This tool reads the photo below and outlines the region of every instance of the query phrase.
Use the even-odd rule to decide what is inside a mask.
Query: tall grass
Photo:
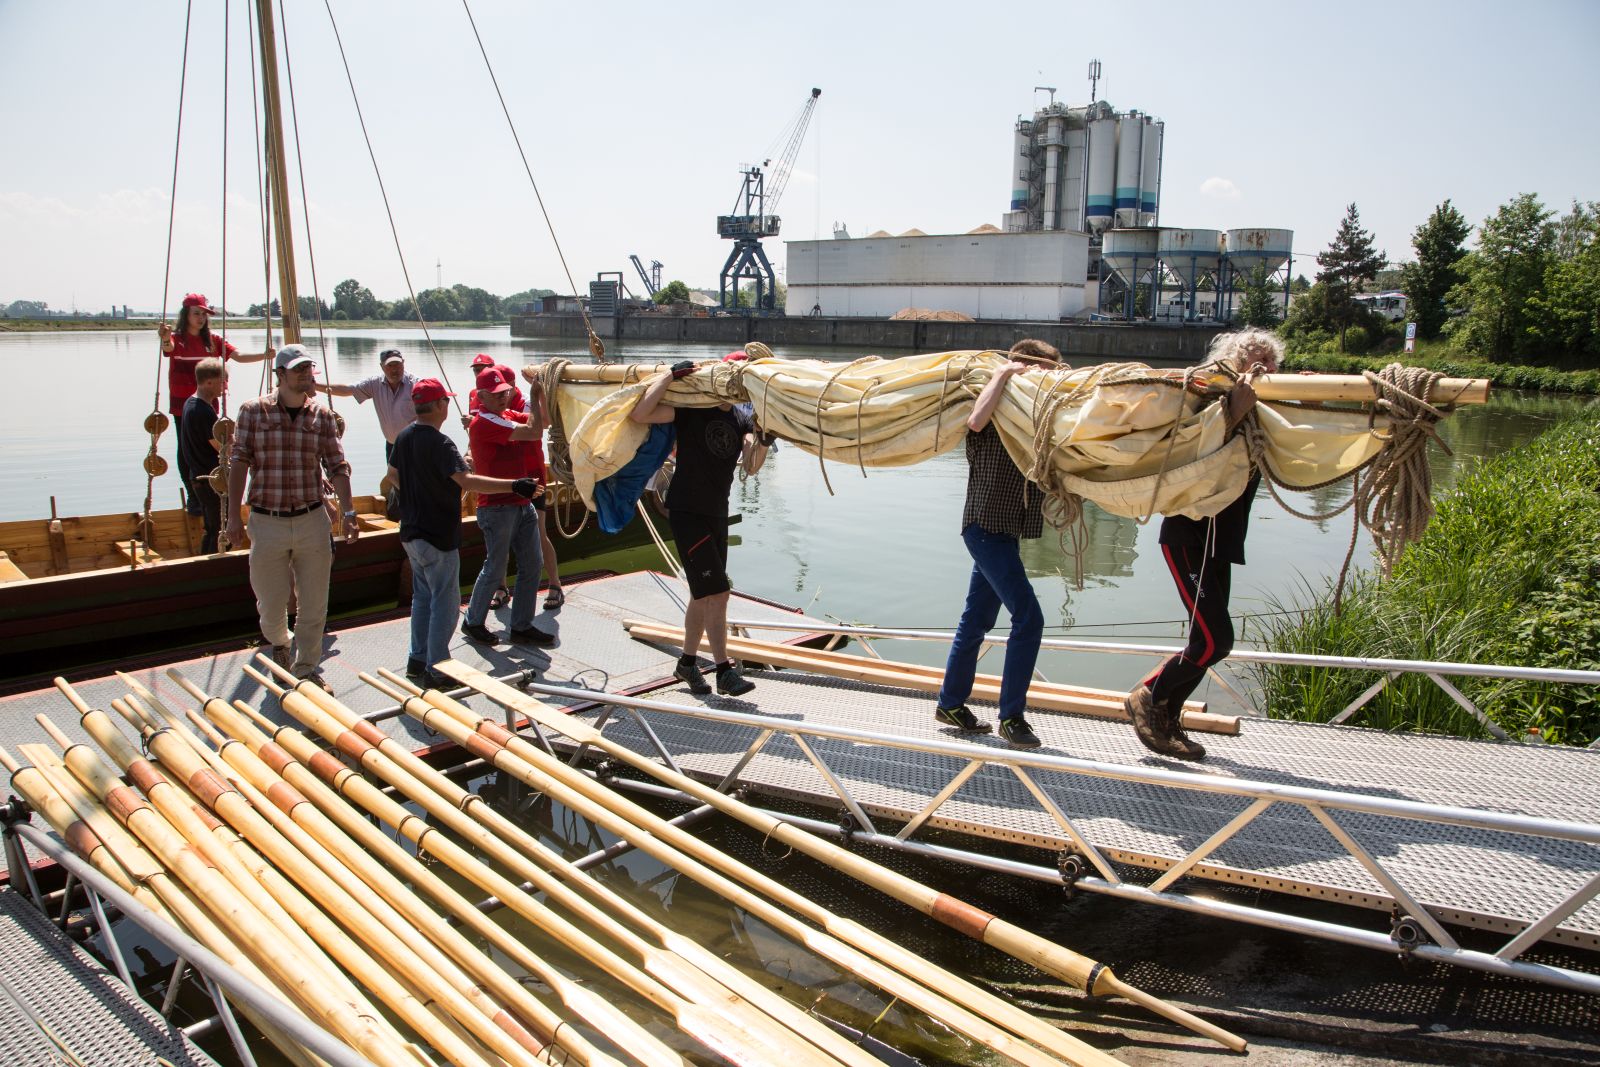
[[[1425,536],[1407,549],[1388,580],[1360,575],[1346,592],[1341,613],[1334,613],[1332,589],[1304,588],[1290,599],[1300,613],[1267,617],[1253,636],[1275,650],[1352,656],[1510,664],[1575,669],[1600,669],[1600,413],[1583,412],[1555,426],[1528,445],[1479,466],[1443,498]],[[1554,743],[1587,744],[1600,735],[1600,690],[1594,687],[1459,677],[1451,680],[1510,735],[1523,736],[1532,728]],[[1253,668],[1271,716],[1327,722],[1377,678],[1373,673],[1262,666]],[[1482,737],[1486,730],[1425,676],[1402,675],[1360,711],[1355,721],[1387,730],[1418,730]]]

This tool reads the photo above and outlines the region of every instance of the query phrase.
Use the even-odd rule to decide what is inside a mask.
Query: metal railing
[[[1600,850],[1585,883],[1526,925],[1493,953],[1466,948],[1332,812],[1349,812],[1384,817],[1383,829],[1401,835],[1407,823],[1460,827],[1600,846],[1600,825],[1486,811],[1312,788],[1115,764],[948,741],[925,740],[852,728],[545,684],[528,677],[524,689],[564,700],[596,703],[623,710],[639,728],[647,745],[669,767],[682,773],[678,763],[641,712],[660,713],[727,725],[756,728],[757,734],[716,786],[725,791],[738,784],[744,770],[776,735],[790,738],[854,821],[849,830],[775,811],[766,813],[811,829],[848,834],[852,839],[1128,899],[1227,918],[1387,952],[1402,951],[1426,959],[1600,995],[1600,975],[1526,960],[1521,956],[1600,893]],[[1398,911],[1389,934],[1180,892],[1174,885],[1276,803],[1305,809],[1386,892]],[[1042,771],[1242,798],[1249,803],[1147,885],[1128,883],[1037,778]],[[986,766],[999,766],[1015,776],[1073,846],[1056,867],[1044,867],[912,840],[966,781]],[[881,832],[844,779],[811,741],[822,739],[951,757],[960,767],[896,833]],[[532,725],[538,743],[556,753],[546,730]],[[591,746],[578,742],[568,758],[577,763]],[[605,710],[594,725],[602,728],[613,712]]]
[[[230,997],[257,1013],[260,1018],[332,1067],[376,1067],[372,1063],[174,925],[155,914],[73,852],[57,837],[25,822],[13,819],[3,828],[6,859],[13,886],[24,886],[40,909],[50,914],[22,847],[24,842],[61,866],[84,890],[107,953],[120,979],[134,996],[139,995],[106,911],[107,903],[178,956],[159,1011],[164,1018],[172,1011],[183,975],[190,969],[198,975],[217,1010],[217,1018],[226,1031],[241,1064],[250,1067],[257,1065],[228,1001]],[[195,1036],[214,1025],[208,1020],[184,1030],[187,1036]]]
[[[1600,671],[1483,664],[1288,653],[1235,648],[1225,661],[1380,672],[1384,675],[1328,721],[1332,724],[1343,724],[1402,673],[1425,675],[1499,740],[1509,740],[1508,734],[1444,676],[1450,675],[1600,686]],[[868,626],[758,620],[730,620],[729,625],[742,634],[757,629],[833,634],[856,637],[870,655],[882,659],[870,643],[873,638],[951,643],[954,635],[949,631],[921,629],[896,629]],[[1181,647],[1065,638],[1043,638],[1040,648],[1065,651],[1168,657],[1182,651]],[[1207,673],[1247,711],[1258,716],[1262,713],[1213,667]],[[1005,645],[1008,639],[1001,634],[984,638],[982,650]],[[1588,747],[1600,748],[1600,738]]]

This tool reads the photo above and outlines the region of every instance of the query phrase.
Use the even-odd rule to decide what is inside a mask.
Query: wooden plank
[[[390,520],[380,513],[358,513],[357,518],[362,530],[393,530],[398,529],[400,524],[396,521]]]
[[[28,580],[28,576],[9,556],[5,551],[0,550],[0,583],[7,583]]]
[[[729,653],[747,660],[863,682],[938,693],[942,679],[899,668],[913,666],[834,653],[816,654],[812,649],[730,636],[727,643]],[[1036,708],[1128,721],[1120,700],[1073,694],[1071,687],[1035,682],[1029,687],[1028,705]],[[1239,717],[1185,710],[1182,717],[1184,728],[1202,732],[1236,736],[1240,727]],[[673,643],[682,642],[682,628],[638,620],[624,620],[624,626],[634,638]],[[978,675],[971,695],[981,700],[999,700],[999,677],[990,675]]]
[[[115,547],[122,558],[122,562],[130,564],[140,564],[148,562],[160,562],[163,558],[155,549],[147,549],[142,543],[135,540],[115,541]]]

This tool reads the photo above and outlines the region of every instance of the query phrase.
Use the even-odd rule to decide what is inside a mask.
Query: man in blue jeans
[[[512,592],[511,642],[541,647],[554,645],[557,636],[533,626],[542,560],[537,512],[528,500],[514,493],[479,493],[477,517],[485,548],[485,560],[471,594],[461,632],[472,640],[492,646],[499,643],[499,635],[486,628],[491,600],[505,578],[509,557],[515,557],[518,576]],[[476,379],[478,408],[469,425],[469,445],[475,473],[495,479],[511,480],[525,476],[529,468],[529,457],[545,429],[540,413],[510,411],[510,399],[517,391],[493,366],[480,371]]]
[[[1008,454],[991,420],[1007,382],[1017,374],[1061,366],[1059,351],[1040,340],[1023,340],[1011,349],[1013,360],[997,371],[982,391],[967,422],[966,446],[969,476],[962,522],[962,537],[974,562],[965,605],[951,648],[935,713],[936,721],[964,733],[987,733],[991,725],[978,719],[965,705],[973,687],[979,650],[1003,603],[1011,617],[1011,630],[1006,649],[999,704],[999,734],[1014,748],[1037,748],[1041,743],[1022,715],[1042,636],[1042,612],[1020,558],[1020,538],[1037,538],[1042,534],[1041,492],[1030,484]]]
[[[397,484],[401,540],[412,567],[411,632],[406,674],[414,681],[432,688],[451,688],[454,683],[433,673],[431,666],[450,657],[448,645],[460,610],[460,562],[461,493],[466,490],[490,493],[512,492],[526,498],[535,495],[539,487],[532,478],[508,480],[468,473],[456,445],[440,431],[448,415],[448,397],[454,396],[437,379],[419,379],[410,389],[417,420],[400,431],[393,444],[388,477]]]

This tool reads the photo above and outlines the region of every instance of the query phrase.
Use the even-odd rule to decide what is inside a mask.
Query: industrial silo
[[[1088,173],[1088,186],[1086,198],[1086,228],[1096,235],[1112,223],[1116,169],[1116,137],[1118,122],[1114,116],[1094,118],[1088,125],[1089,142]]]
[[[1214,278],[1222,262],[1223,234],[1217,230],[1164,228],[1159,230],[1158,253],[1167,270],[1178,279],[1185,299],[1184,319],[1193,320],[1196,316],[1196,295],[1199,282],[1204,278]]]
[[[1031,125],[1020,121],[1015,130],[1013,155],[1011,172],[1012,186],[1010,211],[1025,211],[1028,206],[1028,187],[1030,179]]]
[[[1155,225],[1158,219],[1160,169],[1164,123],[1152,122],[1147,117],[1143,130],[1139,217],[1138,223],[1142,226]]]
[[[1137,225],[1140,199],[1140,169],[1142,157],[1142,117],[1134,110],[1117,120],[1117,142],[1114,196],[1114,226],[1129,227]]]
[[[1043,229],[1048,232],[1060,228],[1058,210],[1060,200],[1061,160],[1065,121],[1063,116],[1056,114],[1048,117],[1045,123],[1045,169],[1044,178]]]
[[[1228,305],[1230,318],[1234,294],[1249,282],[1255,269],[1259,266],[1264,268],[1264,274],[1269,277],[1290,261],[1294,231],[1286,229],[1264,228],[1240,228],[1227,231],[1225,257],[1228,264]],[[1288,304],[1287,275],[1285,279],[1284,306]]]
[[[1134,317],[1135,296],[1138,285],[1148,281],[1149,275],[1158,258],[1159,232],[1153,228],[1133,228],[1129,229],[1107,229],[1103,234],[1102,261],[1107,269],[1127,288],[1124,303],[1124,316],[1130,320]]]

